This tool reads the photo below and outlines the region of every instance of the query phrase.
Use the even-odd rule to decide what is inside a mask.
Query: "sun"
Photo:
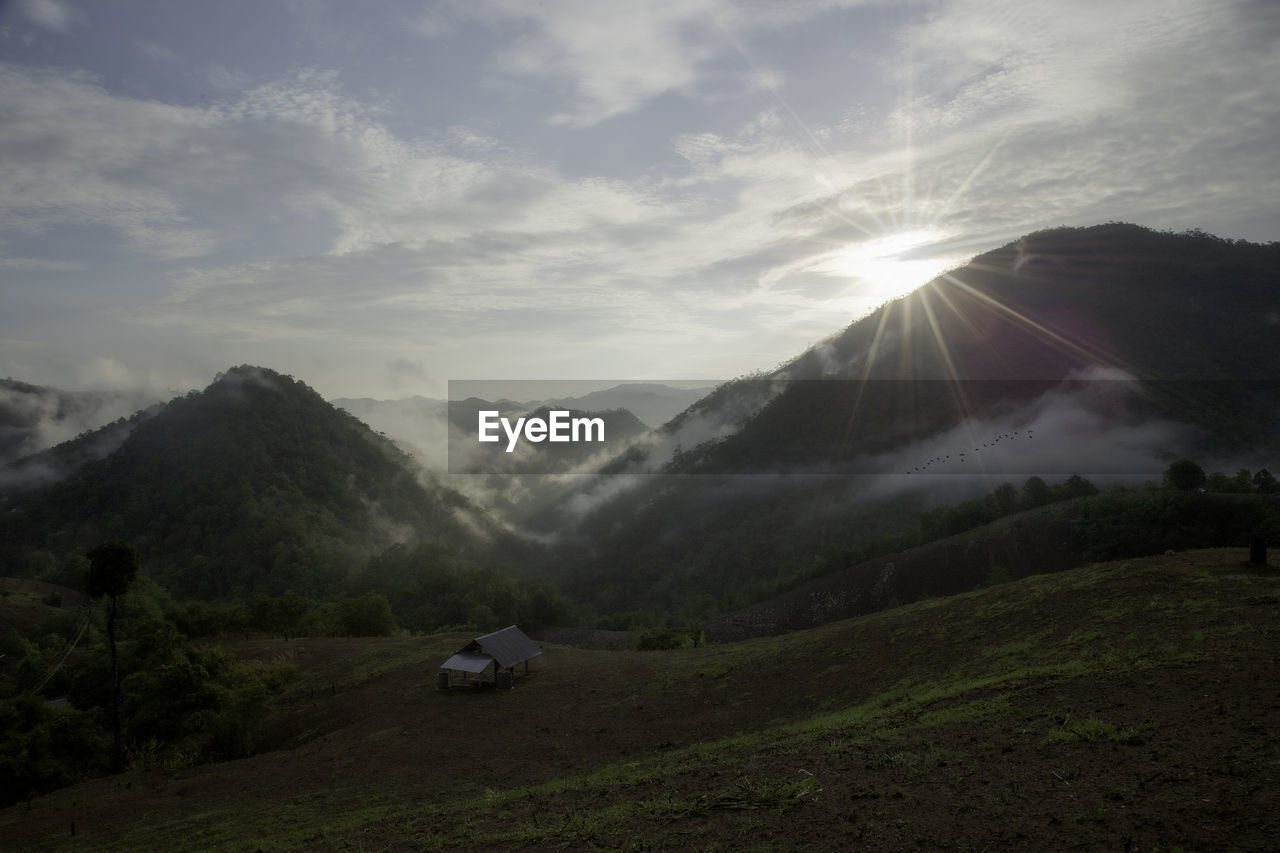
[[[878,235],[820,255],[809,268],[818,273],[851,280],[850,287],[839,297],[865,305],[868,310],[920,287],[957,263],[954,257],[928,251],[942,241],[942,234],[930,228],[917,228]]]

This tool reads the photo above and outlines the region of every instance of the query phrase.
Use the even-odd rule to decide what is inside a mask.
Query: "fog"
[[[5,380],[0,382],[0,465],[31,455],[133,414],[160,401],[153,393],[135,390],[71,392]],[[112,447],[101,454],[109,453]]]

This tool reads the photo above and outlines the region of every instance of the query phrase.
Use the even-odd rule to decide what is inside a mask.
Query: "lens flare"
[[[933,255],[928,249],[939,242],[942,235],[932,229],[918,228],[884,234],[846,246],[820,256],[809,268],[815,272],[857,281],[845,295],[865,306],[862,313],[919,287],[956,264],[961,259],[947,255]]]

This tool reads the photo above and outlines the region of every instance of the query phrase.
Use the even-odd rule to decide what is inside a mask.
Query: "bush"
[[[640,635],[634,647],[638,650],[667,650],[681,648],[696,648],[706,645],[705,633],[697,626],[685,628],[666,628],[647,631]]]
[[[381,594],[369,593],[357,598],[349,598],[334,603],[326,608],[328,633],[335,636],[363,637],[380,636],[393,636],[399,629],[386,597]]]
[[[1203,488],[1207,479],[1205,471],[1193,461],[1186,459],[1173,462],[1164,472],[1164,481],[1166,486],[1181,491],[1190,491],[1196,489]]]

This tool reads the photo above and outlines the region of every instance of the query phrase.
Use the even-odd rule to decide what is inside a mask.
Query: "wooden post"
[[[1267,565],[1266,544],[1265,536],[1260,535],[1253,535],[1250,540],[1250,564],[1263,566]]]

